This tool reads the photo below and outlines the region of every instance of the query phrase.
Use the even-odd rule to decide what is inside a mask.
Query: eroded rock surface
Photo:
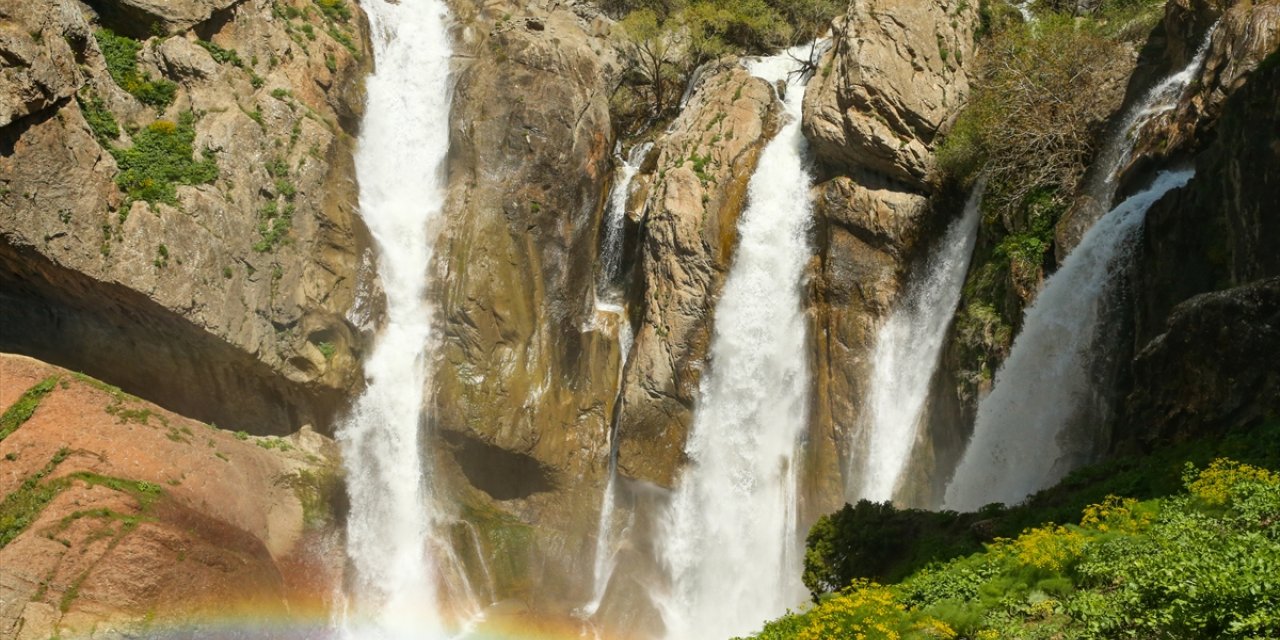
[[[960,0],[946,0],[942,2],[914,2],[894,0],[866,0],[851,3],[832,50],[820,61],[818,73],[806,94],[804,127],[819,160],[842,171],[861,169],[880,174],[913,190],[925,190],[933,165],[933,145],[967,98],[969,85],[964,69],[974,50],[973,30],[977,23],[977,4]]]
[[[633,212],[641,226],[638,266],[642,290],[635,342],[624,378],[619,423],[619,468],[626,476],[671,487],[684,461],[684,446],[711,338],[712,314],[736,247],[738,219],[746,203],[747,186],[764,145],[775,131],[780,104],[771,86],[734,62],[726,62],[724,67],[707,75],[684,111],[657,142],[645,172],[637,178]]]
[[[172,413],[90,378],[20,356],[0,354],[0,408],[9,409],[32,389],[42,389],[33,413],[12,432],[0,434],[0,496],[24,495],[36,508],[29,524],[0,539],[0,636],[27,640],[94,631],[94,637],[124,637],[174,620],[223,619],[239,610],[287,609],[327,597],[341,568],[341,555],[327,529],[325,491],[341,487],[330,480],[336,453],[333,443],[307,430],[285,439],[243,437]]]
[[[88,7],[72,0],[37,3],[3,0],[0,9],[8,19],[0,29],[0,53],[7,61],[0,82],[0,200],[0,302],[8,321],[0,332],[0,348],[26,352],[116,381],[135,392],[206,419],[260,433],[281,433],[310,421],[324,428],[359,380],[359,326],[344,316],[356,305],[365,232],[357,219],[351,137],[363,101],[357,80],[368,67],[363,16],[356,9],[345,19],[328,20],[308,2],[100,1]],[[191,161],[215,163],[216,178],[176,184],[171,197],[142,195],[159,182],[157,153],[144,154],[131,198],[121,185],[120,154],[154,134],[173,136],[187,121],[194,130]],[[112,78],[104,53],[105,29],[120,29],[116,12],[130,7],[151,13],[171,35],[136,41],[136,77],[158,85],[172,83],[172,102],[143,93],[128,77]],[[152,335],[146,328],[163,325],[167,333]]]

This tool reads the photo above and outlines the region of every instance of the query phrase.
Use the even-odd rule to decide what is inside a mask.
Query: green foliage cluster
[[[53,375],[42,380],[22,394],[17,401],[6,410],[0,417],[0,441],[2,441],[29,420],[45,397],[53,391],[59,380],[59,376]]]
[[[106,106],[101,97],[91,92],[86,95],[77,95],[77,101],[84,117],[91,130],[100,143],[105,145],[108,140],[118,139],[120,134],[120,128],[114,116]]]
[[[1278,637],[1280,628],[1280,500],[1280,473],[1219,457],[1202,470],[1190,462],[1183,467],[1178,493],[1142,501],[1109,495],[1083,509],[1070,525],[1046,524],[1022,530],[1015,538],[996,538],[971,555],[925,566],[888,588],[858,578],[841,594],[823,599],[813,608],[768,624],[757,639],[855,637],[829,631],[853,624],[868,630],[866,637],[903,638],[1114,638],[1245,639]],[[877,610],[853,604],[877,602]]]
[[[1023,504],[1011,507],[993,504],[975,513],[937,512],[896,508],[891,505],[861,502],[820,518],[811,530],[807,540],[804,581],[816,597],[861,578],[895,582],[929,565],[979,551],[991,539],[1015,537],[1023,530],[1051,523],[1065,524],[1077,521],[1088,506],[1104,501],[1111,494],[1149,500],[1177,493],[1182,487],[1185,465],[1204,466],[1222,456],[1265,468],[1280,469],[1280,420],[1270,420],[1240,430],[1161,447],[1142,455],[1123,456],[1076,470],[1057,485],[1029,497]]]
[[[326,18],[333,21],[339,21],[344,22],[350,20],[352,16],[351,10],[344,0],[313,0],[315,4]]]
[[[95,32],[96,39],[103,54],[108,71],[112,78],[120,87],[143,103],[164,110],[172,103],[176,94],[177,85],[167,80],[153,80],[138,70],[137,55],[141,48],[141,42],[128,37],[116,34],[107,29],[101,29]]]
[[[212,156],[212,151],[206,150],[201,160],[195,160],[193,145],[195,139],[194,116],[189,112],[182,114],[177,123],[165,120],[156,121],[133,135],[133,147],[109,149],[121,171],[116,180],[117,184],[131,200],[140,200],[152,203],[162,202],[176,205],[176,185],[195,185],[213,182],[218,176],[218,167]]]
[[[226,49],[210,41],[202,40],[197,40],[197,44],[205,49],[210,53],[214,60],[220,64],[231,64],[236,67],[241,68],[245,68],[245,63],[240,57],[237,51],[233,49]]]
[[[620,48],[629,71],[613,100],[613,110],[625,129],[669,115],[682,88],[698,65],[727,54],[766,54],[795,43],[811,41],[823,32],[845,5],[837,0],[615,0],[605,3],[604,10],[620,17],[617,30]]]
[[[288,164],[281,158],[276,158],[267,163],[266,167],[267,174],[275,180],[276,198],[263,205],[258,214],[259,220],[258,230],[260,238],[253,246],[254,251],[261,253],[272,251],[287,240],[296,208],[293,202],[296,197],[297,190],[290,177]]]

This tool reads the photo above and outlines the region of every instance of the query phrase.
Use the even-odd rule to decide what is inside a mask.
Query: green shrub
[[[178,123],[162,120],[152,123],[133,136],[133,146],[129,148],[114,148],[110,150],[121,171],[115,182],[131,200],[140,200],[152,203],[162,202],[176,205],[176,185],[193,185],[211,183],[218,177],[218,166],[207,149],[202,160],[195,160],[193,145],[195,137],[194,116],[188,112],[181,116]]]
[[[231,64],[236,67],[243,68],[246,66],[235,49],[226,49],[210,41],[202,40],[197,40],[197,44],[207,50],[211,55],[215,61],[221,64]]]
[[[177,85],[167,80],[154,80],[138,71],[137,55],[141,48],[140,42],[126,36],[118,35],[107,29],[100,29],[94,33],[103,54],[108,71],[114,82],[123,89],[145,104],[164,110],[172,103],[176,94]]]
[[[87,96],[77,95],[77,102],[86,121],[94,135],[102,144],[106,144],[108,140],[118,139],[120,134],[120,128],[114,116],[106,107],[102,98],[90,92]]]
[[[319,8],[322,14],[329,20],[345,22],[351,19],[352,15],[351,11],[344,0],[313,0],[315,5]]]

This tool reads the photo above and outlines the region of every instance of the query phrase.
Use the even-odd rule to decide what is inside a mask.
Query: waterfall
[[[805,318],[801,308],[801,277],[811,253],[806,236],[811,220],[809,156],[800,121],[805,82],[797,72],[807,47],[749,63],[751,74],[772,82],[786,79],[785,123],[763,152],[748,188],[749,203],[739,223],[740,244],[716,311],[709,372],[704,376],[686,449],[689,462],[658,527],[656,550],[670,580],[669,590],[655,597],[668,637],[681,640],[745,634],[803,600],[796,531],[797,452],[806,423],[809,388]]]
[[[1147,91],[1143,98],[1130,107],[1120,120],[1120,125],[1102,147],[1094,166],[1101,170],[1094,170],[1082,191],[1102,210],[1109,208],[1116,194],[1118,174],[1128,162],[1137,141],[1137,136],[1143,126],[1153,118],[1175,108],[1187,88],[1199,73],[1205,62],[1217,24],[1216,22],[1206,33],[1196,53],[1186,66],[1169,76]]]
[[[377,71],[367,79],[367,105],[356,155],[361,213],[376,243],[380,276],[386,299],[386,322],[364,366],[368,385],[336,433],[343,452],[351,508],[346,535],[350,574],[342,629],[344,638],[395,639],[443,637],[443,624],[437,610],[437,571],[428,548],[435,536],[431,471],[420,434],[431,336],[431,308],[426,299],[427,275],[433,252],[433,239],[445,199],[443,164],[448,149],[450,96],[447,10],[443,0],[415,0],[398,3],[378,1],[364,3],[369,16]]]
[[[621,268],[624,229],[631,184],[646,156],[653,146],[651,142],[635,145],[623,162],[608,200],[608,208],[605,218],[606,225],[601,252],[601,286],[607,289],[616,281],[620,274]]]
[[[1107,303],[1114,294],[1117,275],[1128,267],[1130,249],[1149,208],[1169,191],[1184,185],[1194,176],[1191,170],[1161,173],[1151,186],[1121,203],[1095,224],[1054,275],[1026,313],[1023,329],[1016,339],[1009,357],[997,374],[993,390],[979,405],[973,436],[945,493],[945,508],[971,511],[991,502],[1015,503],[1059,480],[1093,449],[1093,443],[1073,438],[1072,427],[1082,408],[1091,406],[1096,385],[1090,374],[1091,359],[1110,346],[1100,339]]]
[[[950,225],[939,249],[927,262],[924,280],[915,281],[907,290],[901,302],[880,330],[872,357],[868,414],[869,433],[861,483],[856,497],[877,501],[891,500],[916,438],[924,412],[932,379],[939,363],[944,341],[958,302],[976,240],[984,184],[980,182],[969,196],[963,216]]]

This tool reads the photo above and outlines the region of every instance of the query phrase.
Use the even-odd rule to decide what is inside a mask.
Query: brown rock
[[[711,314],[732,259],[737,239],[737,220],[744,206],[747,186],[763,146],[774,131],[777,105],[773,88],[741,67],[727,64],[707,77],[684,111],[655,145],[655,160],[646,175],[636,178],[644,196],[639,269],[644,286],[636,338],[623,383],[619,419],[619,468],[625,475],[670,487],[684,461],[683,450],[712,329]]]
[[[300,473],[327,473],[333,443],[318,443],[318,448],[284,448],[282,440],[246,438],[170,413],[92,379],[24,357],[0,354],[0,406],[7,407],[31,387],[51,377],[56,381],[28,420],[0,441],[0,494],[7,496],[44,469],[38,486],[62,486],[31,523],[0,549],[0,635],[38,638],[147,623],[157,612],[164,621],[214,614],[220,617],[243,606],[282,604],[287,598],[298,604],[331,590],[338,568],[330,561],[310,564],[321,571],[308,576],[289,575],[319,531],[305,533]]]
[[[366,25],[361,14],[332,28],[349,35],[351,50],[317,23],[315,41],[302,36],[302,22],[321,20],[317,14],[290,19],[274,15],[270,4],[190,1],[170,3],[93,3],[106,13],[125,6],[165,12],[153,14],[195,32],[143,41],[138,65],[153,78],[179,81],[174,105],[160,114],[116,85],[80,10],[26,10],[13,12],[21,37],[40,28],[48,66],[64,59],[75,82],[0,130],[0,303],[8,321],[0,330],[0,349],[23,352],[89,372],[191,415],[258,433],[284,433],[310,421],[325,430],[359,379],[360,328],[345,317],[368,280],[359,271],[366,235],[357,217],[351,131],[362,103],[357,80],[370,61],[364,46]],[[220,175],[211,184],[177,187],[176,204],[125,203],[114,182],[119,171],[109,149],[133,145],[131,131],[163,119],[177,121],[186,111],[196,114],[194,152],[211,151]],[[123,129],[117,139],[95,139],[81,106],[101,102]],[[270,205],[292,221],[274,243],[265,240]],[[237,55],[220,64],[195,42],[198,37]],[[75,45],[81,64],[56,48]]]
[[[804,126],[819,161],[843,171],[862,169],[881,174],[914,190],[925,190],[933,166],[932,145],[967,99],[968,83],[963,67],[973,55],[973,29],[977,22],[977,4],[960,0],[937,2],[911,2],[896,0],[860,0],[851,4],[833,49],[820,60],[818,72],[806,95]]]

